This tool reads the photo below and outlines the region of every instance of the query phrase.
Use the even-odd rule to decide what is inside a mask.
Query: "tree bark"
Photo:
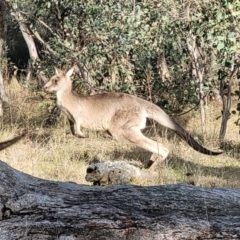
[[[9,103],[9,100],[5,90],[4,81],[2,72],[4,67],[5,67],[5,64],[3,64],[3,59],[4,43],[5,39],[6,41],[5,26],[5,9],[4,5],[0,3],[0,117],[4,116],[3,115],[3,105]]]
[[[117,185],[100,187],[96,186],[79,185],[75,183],[47,181],[36,178],[13,169],[4,162],[0,161],[0,205],[1,209],[0,220],[0,240],[51,239],[71,240],[84,239],[129,239],[133,240],[166,239],[240,239],[240,191],[225,189],[208,189],[182,184],[163,186],[156,186],[146,187],[126,185]]]
[[[27,25],[25,20],[20,11],[18,8],[16,3],[11,4],[4,0],[2,1],[9,10],[11,14],[18,23],[19,25],[20,30],[27,45],[29,52],[30,58],[28,63],[28,67],[26,79],[26,86],[28,87],[32,74],[32,66],[36,63],[39,58],[36,46],[34,40],[33,35],[30,30],[30,29]]]
[[[2,71],[2,60],[3,44],[3,39],[0,38],[0,117],[4,116],[3,115],[3,108],[4,104],[9,104],[9,100],[5,89],[3,76]]]
[[[233,68],[231,74],[228,84],[226,93],[225,94],[224,87],[224,83],[222,79],[221,84],[221,96],[223,105],[222,116],[222,121],[219,136],[219,140],[220,144],[222,144],[224,140],[226,134],[227,128],[227,123],[231,114],[230,112],[231,106],[231,95],[233,83],[234,80],[233,79],[234,77],[237,73],[239,67],[237,63]]]
[[[33,62],[34,62],[39,58],[34,40],[32,36],[32,34],[29,29],[25,22],[25,21],[21,13],[18,9],[17,4],[14,3],[10,9],[11,14],[15,19],[18,23],[24,39],[28,47],[30,57]]]
[[[9,100],[5,90],[4,82],[1,70],[1,67],[0,70],[0,117],[4,116],[3,115],[3,106],[4,104],[8,104],[9,102]]]
[[[190,60],[191,58],[193,63],[192,65],[193,67],[192,74],[198,78],[199,82],[199,102],[201,117],[201,122],[203,137],[205,137],[206,131],[206,119],[204,105],[205,102],[204,85],[205,64],[205,62],[204,58],[205,58],[200,46],[198,46],[196,41],[196,37],[192,32],[190,28],[188,35],[189,34],[187,41],[187,46],[190,56]],[[186,8],[186,17],[190,27],[191,20],[190,13],[190,11],[191,1],[189,1]],[[204,46],[204,42],[202,38],[201,45]]]

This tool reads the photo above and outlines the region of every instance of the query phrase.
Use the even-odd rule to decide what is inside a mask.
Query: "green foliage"
[[[205,0],[192,2],[189,8],[189,20],[185,12],[189,4],[178,0],[164,1],[127,1],[107,0],[95,1],[89,0],[85,1],[81,0],[53,0],[47,1],[33,0],[32,2],[20,2],[18,6],[24,10],[26,19],[31,23],[31,27],[39,32],[41,36],[58,55],[52,55],[43,47],[41,51],[42,68],[50,69],[54,66],[60,66],[68,67],[77,62],[81,64],[95,81],[95,86],[111,91],[114,78],[116,77],[115,90],[125,92],[137,94],[145,97],[152,95],[153,100],[166,107],[170,111],[183,108],[187,104],[197,104],[199,90],[197,77],[192,75],[192,60],[187,46],[190,33],[196,36],[196,43],[202,54],[202,61],[206,69],[205,82],[205,92],[210,91],[213,86],[219,85],[219,81],[227,81],[240,49],[239,33],[240,3],[236,0],[215,1]],[[160,54],[164,54],[170,77],[167,81],[162,81],[159,69],[158,59]],[[211,59],[213,51],[216,59]],[[164,93],[169,96],[163,98]],[[214,64],[209,63],[214,60]]]

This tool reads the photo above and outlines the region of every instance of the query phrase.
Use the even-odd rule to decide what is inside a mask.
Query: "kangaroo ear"
[[[67,71],[66,74],[67,77],[71,77],[71,75],[72,75],[74,71],[74,67],[73,67]]]
[[[54,67],[56,75],[58,75],[63,71],[61,69]]]

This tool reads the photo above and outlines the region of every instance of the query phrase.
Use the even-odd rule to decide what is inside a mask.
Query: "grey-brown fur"
[[[108,131],[116,140],[122,141],[133,144],[137,146],[159,155],[164,159],[168,156],[169,150],[161,145],[161,144],[146,137],[142,134],[141,129],[145,128],[147,118],[153,119],[163,126],[172,130],[188,143],[192,148],[204,154],[213,155],[217,155],[222,152],[213,152],[203,147],[193,139],[194,138],[173,119],[169,116],[158,106],[152,103],[132,95],[113,92],[99,94],[88,96],[82,96],[72,91],[72,83],[71,78],[74,68],[72,68],[66,72],[56,68],[56,74],[45,84],[44,89],[50,92],[56,92],[57,98],[57,105],[67,116],[69,120],[72,132],[76,137],[85,137],[81,130],[81,127],[97,131],[102,130]]]

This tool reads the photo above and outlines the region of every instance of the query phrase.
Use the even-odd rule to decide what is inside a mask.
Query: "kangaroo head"
[[[56,92],[60,91],[71,90],[72,88],[72,84],[71,77],[72,73],[73,75],[74,67],[73,67],[67,71],[62,71],[61,69],[55,68],[55,75],[45,84],[43,88],[47,91],[50,92]]]

